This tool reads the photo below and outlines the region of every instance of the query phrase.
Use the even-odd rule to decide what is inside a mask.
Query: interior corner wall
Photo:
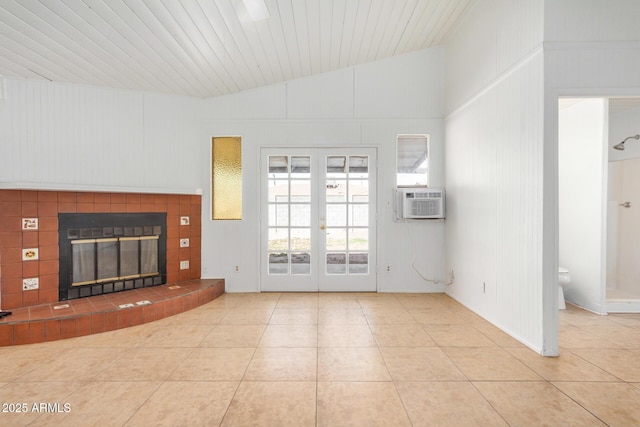
[[[559,140],[558,153],[559,183],[559,265],[569,270],[572,282],[564,286],[565,297],[567,301],[594,312],[606,314],[604,295],[606,236],[605,238],[606,204],[606,152],[608,104],[606,99],[597,98],[580,100],[559,109]]]
[[[446,43],[447,62],[446,173],[448,212],[446,232],[447,268],[454,271],[455,282],[446,289],[449,295],[539,353],[547,355],[557,355],[557,327],[544,330],[543,231],[543,207],[542,202],[544,175],[543,128],[544,61],[542,50],[543,2],[535,0],[482,0],[477,2]]]
[[[375,62],[218,98],[207,100],[204,144],[201,153],[202,183],[210,179],[210,141],[213,136],[240,136],[242,140],[243,196],[243,219],[239,221],[212,221],[210,214],[210,190],[206,189],[203,198],[203,277],[225,277],[227,292],[259,292],[261,267],[266,268],[260,252],[260,147],[332,147],[363,146],[376,148],[378,157],[377,184],[377,284],[379,292],[442,292],[446,276],[444,269],[444,221],[398,223],[393,221],[393,191],[395,187],[396,135],[406,133],[430,133],[430,185],[444,187],[444,148],[443,109],[444,51],[442,46]],[[440,284],[425,281],[419,275],[440,280]],[[418,273],[411,266],[414,256]]]

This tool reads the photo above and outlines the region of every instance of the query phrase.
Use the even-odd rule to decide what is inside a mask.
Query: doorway
[[[326,291],[373,291],[377,290],[376,243],[376,150],[372,148],[266,148],[261,150],[261,291],[309,292]]]

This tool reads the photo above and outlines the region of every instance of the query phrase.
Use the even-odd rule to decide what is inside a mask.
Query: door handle
[[[625,202],[621,204],[618,205],[626,208],[630,208],[631,206],[631,202],[627,201],[628,202]]]
[[[327,227],[323,224],[319,226],[321,227],[320,228],[321,230],[325,230],[326,228]]]

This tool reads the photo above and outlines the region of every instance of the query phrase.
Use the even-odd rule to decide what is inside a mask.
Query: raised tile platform
[[[150,322],[186,311],[211,301],[225,292],[225,279],[199,279],[91,297],[14,309],[11,315],[0,319],[0,346],[5,346],[45,342],[104,332]]]

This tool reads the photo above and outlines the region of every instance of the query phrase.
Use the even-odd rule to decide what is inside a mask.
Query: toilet
[[[558,274],[558,282],[559,302],[558,306],[560,310],[566,309],[563,287],[566,284],[570,283],[571,279],[569,273],[569,271],[565,268],[560,267]]]

